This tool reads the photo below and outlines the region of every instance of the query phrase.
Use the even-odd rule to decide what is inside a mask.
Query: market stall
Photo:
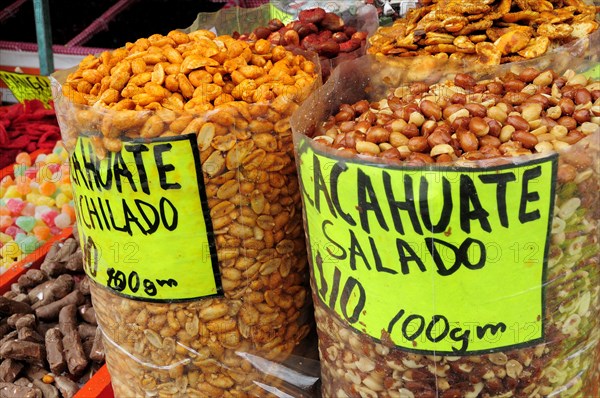
[[[138,36],[121,47],[84,56],[75,66],[51,74],[52,94],[47,106],[29,102],[8,107],[2,149],[15,156],[0,177],[0,390],[5,396],[100,397],[391,397],[396,398],[593,397],[600,383],[598,195],[600,188],[600,96],[598,8],[582,1],[536,3],[506,0],[460,2],[445,0],[424,2],[382,26],[378,8],[359,2],[344,6],[284,8],[277,2],[250,9],[228,8],[212,14],[200,13],[190,27]]]

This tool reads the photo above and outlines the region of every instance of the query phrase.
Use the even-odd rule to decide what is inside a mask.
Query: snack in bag
[[[283,362],[308,333],[311,324],[301,212],[289,117],[320,81],[318,65],[304,56],[262,40],[250,43],[200,30],[188,33],[173,31],[139,39],[113,51],[86,57],[75,69],[53,75],[54,98],[63,139],[70,153],[71,175],[86,271],[92,281],[90,286],[99,324],[103,332],[106,359],[115,395],[127,397],[151,395],[197,397],[269,396],[288,382],[287,389],[304,389],[285,377]]]

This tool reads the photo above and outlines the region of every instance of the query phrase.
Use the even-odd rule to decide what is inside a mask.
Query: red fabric
[[[3,168],[13,163],[18,153],[23,152],[31,152],[43,148],[52,149],[60,138],[60,131],[54,109],[46,109],[41,101],[37,100],[27,100],[22,104],[17,104],[0,107],[0,168]]]

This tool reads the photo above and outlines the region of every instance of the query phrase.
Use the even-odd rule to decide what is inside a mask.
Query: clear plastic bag
[[[598,214],[600,171],[600,138],[598,113],[592,113],[586,129],[588,136],[571,146],[565,144],[539,154],[489,158],[474,153],[459,160],[451,145],[429,143],[431,150],[410,158],[408,124],[423,126],[432,117],[434,130],[455,94],[457,118],[471,119],[480,108],[469,103],[484,104],[484,115],[499,99],[486,96],[488,84],[510,71],[517,80],[532,62],[470,72],[486,83],[466,84],[466,89],[443,83],[446,78],[454,79],[463,69],[430,63],[425,70],[422,58],[400,70],[385,60],[369,56],[339,65],[326,84],[306,100],[291,119],[301,186],[322,372],[323,397],[592,397],[598,384],[600,297]],[[539,72],[551,68],[560,76],[570,66],[581,73],[595,64],[596,54],[592,51],[574,57],[564,51],[559,58],[538,59]],[[539,106],[511,105],[513,116],[531,112]],[[590,109],[599,102],[591,96],[577,104],[578,109]],[[410,105],[424,92],[431,108]],[[574,84],[583,77],[572,70],[563,82]],[[547,103],[530,119],[531,123],[546,115]],[[395,144],[379,137],[392,134],[388,130],[407,133],[394,136]],[[429,164],[442,154],[447,155],[451,163]],[[498,191],[483,183],[505,179]],[[598,80],[589,84],[588,93],[599,88]],[[551,98],[560,95],[548,86],[547,99]],[[533,84],[554,76],[548,72]],[[525,148],[519,144],[513,148],[516,155]],[[479,94],[472,94],[473,87],[483,87]]]
[[[320,82],[318,64],[265,42],[245,43],[205,31],[185,33],[175,31],[134,42],[120,49],[85,58],[77,68],[53,74],[53,94],[64,143],[70,153],[71,176],[86,272],[92,280],[90,289],[106,347],[106,360],[115,396],[231,397],[307,395],[317,379],[314,356],[301,343],[313,326],[301,212],[289,116]],[[311,365],[304,369],[292,366],[298,361]]]
[[[339,7],[332,3],[317,5],[313,4],[304,4],[296,9],[293,14],[282,13],[276,3],[271,3],[253,8],[242,8],[238,7],[228,8],[212,13],[199,13],[193,24],[183,31],[187,32],[202,29],[210,29],[223,34],[239,34],[246,37],[258,27],[267,27],[272,19],[279,19],[285,26],[298,20],[297,12],[315,7],[321,7],[328,12],[333,12],[342,17],[345,26],[354,28],[358,32],[364,32],[366,36],[362,40],[362,44],[357,48],[349,52],[338,51],[339,55],[326,57],[321,56],[321,70],[324,82],[335,67],[342,62],[356,58],[365,54],[367,45],[366,37],[371,36],[379,26],[377,11],[374,6],[365,4],[355,4],[345,7]],[[285,45],[288,49],[293,50],[299,47],[292,45]]]

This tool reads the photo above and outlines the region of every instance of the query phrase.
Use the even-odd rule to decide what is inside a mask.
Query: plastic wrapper
[[[226,8],[214,13],[200,13],[192,25],[184,30],[187,32],[199,29],[211,29],[220,34],[232,34],[236,33],[248,37],[256,28],[269,26],[269,22],[273,19],[278,19],[285,25],[298,21],[297,12],[315,7],[320,7],[328,12],[333,12],[342,17],[345,26],[354,28],[359,32],[364,32],[369,37],[377,30],[379,23],[377,11],[373,5],[357,4],[351,7],[338,7],[333,3],[314,5],[305,4],[296,9],[294,14],[283,13],[273,3],[253,8],[242,8],[238,7]],[[335,67],[342,62],[356,58],[365,54],[367,42],[363,36],[360,46],[353,51],[345,52],[337,50],[337,56],[321,56],[321,70],[324,82]],[[299,46],[282,42],[291,51]]]
[[[298,353],[301,341],[309,334],[313,322],[308,291],[307,263],[289,116],[320,82],[318,64],[263,41],[249,44],[205,31],[186,33],[174,31],[165,36],[154,35],[113,51],[87,57],[74,69],[53,74],[53,93],[63,140],[70,153],[71,176],[86,274],[92,279],[90,288],[106,351],[106,361],[116,397],[168,396],[175,397],[233,397],[306,395],[317,379],[309,350]],[[305,373],[295,362],[308,363]]]
[[[597,95],[576,100],[589,118],[585,139],[577,132],[578,143],[541,144],[543,135],[535,136],[537,155],[530,144],[509,144],[510,139],[519,140],[525,130],[568,134],[566,128],[551,129],[540,122],[558,109],[546,110],[564,92],[548,85],[555,78],[551,72],[539,73],[552,64],[547,59],[536,73],[517,64],[484,71],[470,84],[461,69],[429,70],[432,78],[426,83],[412,80],[414,68],[398,70],[370,56],[339,65],[325,85],[307,99],[291,119],[301,187],[322,372],[322,394],[327,397],[593,397],[599,381],[596,369],[598,362],[600,301],[598,211],[600,137]],[[526,127],[505,139],[499,129],[486,142],[501,144],[510,156],[502,155],[492,144],[476,146],[467,154],[468,141],[457,140],[476,131],[475,144],[491,131],[497,121],[490,110],[497,111],[509,103],[511,119],[499,117],[507,125],[521,115]],[[588,95],[599,87],[580,75],[594,63],[567,56],[556,61],[558,77],[565,72],[564,83],[589,87]],[[523,80],[518,90],[494,97],[487,92],[507,73],[512,73],[512,86],[521,78],[538,87],[531,93]],[[537,92],[552,103],[510,102],[522,90],[530,97]],[[446,118],[456,124],[455,131],[438,129]],[[447,134],[450,140],[440,145],[431,141]],[[432,149],[415,149],[420,138]],[[571,65],[577,71],[567,71],[560,65]],[[482,105],[483,116],[475,116]],[[427,136],[416,137],[427,128]],[[477,118],[490,124],[474,123]],[[447,77],[454,84],[443,84]]]

